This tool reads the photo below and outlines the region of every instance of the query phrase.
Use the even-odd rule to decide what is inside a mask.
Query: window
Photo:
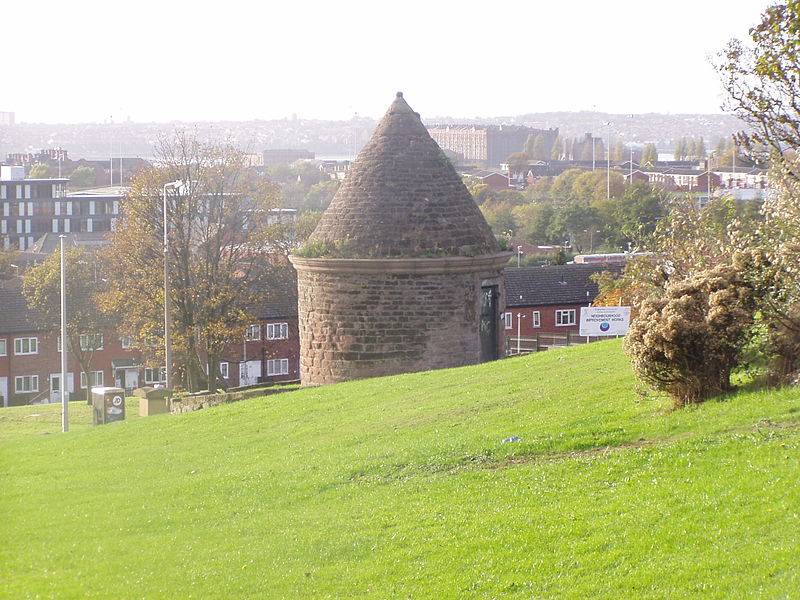
[[[532,326],[535,327],[540,327],[540,311],[533,311],[532,314]]]
[[[158,383],[166,381],[166,371],[165,367],[160,367],[158,368],[145,368],[145,383]]]
[[[90,386],[88,387],[98,387],[103,386],[103,371],[94,371],[89,372]],[[81,372],[81,388],[86,388],[87,384],[86,373]]]
[[[38,375],[30,375],[26,376],[15,376],[15,393],[31,393],[39,391]]]
[[[282,359],[267,360],[267,375],[272,376],[283,375],[288,374],[288,359]]]
[[[555,318],[555,322],[556,326],[566,326],[575,325],[576,321],[576,313],[575,309],[568,309],[564,310],[556,310]]]
[[[273,323],[267,325],[267,339],[271,340],[278,339],[288,339],[288,323]]]
[[[261,327],[257,324],[247,326],[245,334],[245,341],[259,341],[261,337]]]
[[[6,356],[7,354],[7,343],[6,339],[0,339],[0,356]]]
[[[227,362],[220,362],[219,364],[219,368],[220,374],[223,379],[228,379],[229,377],[229,363]]]
[[[123,336],[119,338],[120,340],[121,345],[122,349],[129,350],[132,346],[132,341],[130,337],[127,336]]]
[[[505,329],[508,330],[512,329],[513,325],[513,313],[506,311],[504,314],[504,319]]]
[[[103,334],[81,334],[79,337],[80,348],[82,351],[93,350],[103,350]]]
[[[38,338],[34,337],[28,338],[14,338],[14,355],[21,355],[38,354]]]

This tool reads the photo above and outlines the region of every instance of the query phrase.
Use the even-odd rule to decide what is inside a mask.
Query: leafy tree
[[[0,280],[10,279],[16,275],[16,269],[12,266],[15,259],[16,251],[12,249],[6,249],[0,244]]]
[[[535,160],[543,161],[548,159],[548,150],[546,146],[546,140],[542,134],[537,134],[534,139],[529,153],[526,148],[526,155]]]
[[[277,164],[271,166],[267,169],[267,173],[270,180],[276,183],[286,183],[297,180],[297,175],[289,165],[285,164]]]
[[[28,173],[28,178],[33,179],[44,179],[50,177],[50,169],[48,165],[41,163],[37,163],[31,167]]]
[[[339,180],[325,180],[311,186],[305,198],[304,205],[304,209],[308,211],[324,211],[328,206],[339,188],[340,184]]]
[[[738,269],[730,265],[721,265],[700,271],[688,279],[668,283],[663,296],[650,298],[644,301],[626,336],[625,349],[631,358],[633,368],[641,379],[655,388],[670,394],[676,407],[699,402],[731,390],[730,375],[734,368],[739,365],[749,329],[753,322],[756,305],[752,286],[747,283]]]
[[[687,154],[687,141],[685,137],[683,137],[678,140],[674,153],[674,158],[677,162],[677,160],[684,160]]]
[[[574,183],[576,179],[582,175],[585,171],[578,169],[568,169],[557,176],[554,180],[550,190],[551,197],[554,204],[558,205],[562,205],[574,199]]]
[[[547,204],[534,203],[517,206],[512,209],[512,216],[514,224],[513,229],[518,238],[533,244],[545,244],[549,239],[547,233],[551,223],[554,212],[553,206]]]
[[[585,237],[583,233],[593,227],[598,222],[596,210],[576,202],[572,202],[555,210],[548,229],[548,237],[555,240],[569,240],[581,252],[584,246],[580,242]]]
[[[549,177],[543,177],[536,180],[523,191],[526,199],[531,202],[540,202],[549,201],[551,197],[550,193],[553,182],[553,179]]]
[[[603,229],[603,236],[606,243],[616,250],[626,250],[629,244],[638,246],[651,237],[655,230],[657,225],[665,215],[663,191],[660,187],[641,182],[636,182],[626,188],[621,197],[614,197],[609,201],[600,202],[595,205],[598,211]]]
[[[555,140],[551,149],[550,156],[550,160],[560,160],[564,152],[564,141],[560,135],[558,135]]]
[[[514,177],[520,174],[524,175],[527,173],[529,160],[528,156],[523,152],[517,152],[511,154],[506,160],[508,167],[510,176]]]
[[[70,187],[80,189],[94,186],[96,184],[95,169],[85,166],[80,166],[75,169],[70,176]]]
[[[641,163],[642,165],[651,164],[655,164],[658,158],[658,154],[656,146],[652,143],[647,143],[644,147],[642,154]]]
[[[785,149],[800,148],[800,56],[797,51],[800,28],[800,0],[789,0],[784,3],[767,8],[758,24],[749,31],[751,41],[747,44],[737,39],[731,40],[718,57],[717,69],[727,94],[726,108],[751,127],[751,132],[738,134],[737,139],[749,153],[754,153],[758,144],[766,148],[774,160],[779,160]],[[796,179],[800,175],[795,169],[796,164],[785,164],[784,168]]]
[[[512,202],[504,201],[486,202],[480,208],[487,222],[495,234],[499,235],[505,232],[510,232],[514,231],[515,224],[512,212],[513,208]]]
[[[267,236],[269,209],[278,206],[278,192],[274,185],[257,176],[248,168],[245,155],[224,143],[202,143],[184,134],[178,134],[174,138],[161,140],[157,149],[157,165],[138,174],[122,204],[123,220],[111,237],[111,243],[105,254],[113,269],[107,270],[108,290],[103,296],[104,307],[120,315],[120,329],[134,339],[140,348],[149,348],[150,361],[164,365],[162,353],[164,296],[162,289],[164,216],[162,212],[163,184],[177,179],[189,183],[167,193],[167,211],[169,250],[167,257],[171,283],[168,300],[173,318],[173,338],[177,368],[175,382],[192,391],[201,390],[205,381],[204,365],[208,359],[208,389],[217,389],[218,363],[222,351],[230,343],[241,340],[246,326],[252,319],[248,311],[266,296],[276,292],[276,267],[270,259],[274,241]]]
[[[523,146],[523,153],[529,158],[533,158],[534,151],[534,147],[537,136],[533,134],[529,134],[527,137],[525,142]]]
[[[628,158],[624,143],[620,138],[616,143],[614,153],[613,160],[622,161]]]
[[[706,150],[704,141],[701,135],[696,142],[695,151],[695,158],[702,159],[706,157]]]
[[[65,270],[67,309],[66,323],[68,350],[78,364],[87,382],[91,381],[91,365],[94,352],[100,346],[99,341],[103,331],[111,326],[113,319],[100,310],[95,299],[102,283],[99,278],[100,268],[97,256],[83,248],[71,248],[65,254]],[[43,325],[59,330],[61,316],[60,253],[53,253],[43,262],[27,271],[23,280],[23,292],[29,307],[40,315],[44,321]],[[87,385],[86,400],[90,399],[91,385]]]

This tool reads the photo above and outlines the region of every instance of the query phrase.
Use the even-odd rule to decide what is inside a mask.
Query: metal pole
[[[60,387],[62,403],[62,432],[68,432],[69,426],[67,380],[67,348],[66,325],[66,285],[64,245],[65,235],[60,235],[60,281],[61,295],[60,299],[61,319],[61,364]]]
[[[607,158],[607,199],[610,199],[610,159],[611,137],[611,122],[608,122],[608,142],[606,150]]]
[[[632,180],[633,172],[633,148],[631,144],[630,153],[630,183],[632,186],[633,182],[633,178]]]
[[[164,263],[164,307],[165,369],[165,388],[172,390],[172,353],[171,330],[171,315],[170,304],[171,300],[169,280],[168,263],[168,221],[167,198],[167,188],[178,188],[184,184],[180,179],[175,181],[168,183],[163,186],[163,241]]]
[[[171,377],[172,373],[171,360],[171,324],[168,261],[168,236],[167,187],[171,184],[165,184],[163,188],[163,267],[164,301],[164,327],[165,331],[164,335],[165,343],[165,387],[171,390]]]
[[[521,313],[517,313],[517,355],[520,355],[521,351],[521,319],[523,315]]]

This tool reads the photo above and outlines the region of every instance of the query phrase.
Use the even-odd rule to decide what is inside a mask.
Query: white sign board
[[[609,336],[624,335],[627,333],[630,321],[630,306],[603,306],[601,307],[582,307],[580,315],[579,335],[584,336]]]

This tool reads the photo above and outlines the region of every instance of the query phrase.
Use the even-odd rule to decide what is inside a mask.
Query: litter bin
[[[93,425],[107,424],[113,422],[125,420],[125,410],[124,389],[116,387],[92,387]]]

